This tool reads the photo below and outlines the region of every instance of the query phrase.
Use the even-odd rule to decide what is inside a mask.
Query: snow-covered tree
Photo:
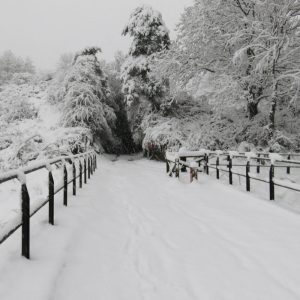
[[[77,127],[79,126],[87,128],[91,130],[95,137],[100,137],[102,145],[107,149],[110,148],[115,141],[113,135],[112,130],[115,126],[116,118],[113,108],[109,105],[109,101],[108,97],[110,93],[107,83],[107,78],[101,68],[97,55],[100,50],[99,48],[88,48],[76,55],[72,66],[65,77],[64,82],[62,95],[63,101],[63,125],[71,127]]]
[[[133,140],[128,119],[126,108],[126,104],[124,100],[124,95],[122,92],[122,82],[120,77],[121,67],[124,61],[125,61],[125,57],[121,51],[116,52],[114,61],[107,63],[105,61],[101,61],[101,64],[106,75],[107,75],[108,83],[111,92],[109,98],[110,102],[114,104],[114,109],[116,116],[116,124],[114,134],[120,139],[121,143],[120,147],[119,152],[124,153],[132,153],[136,151]]]
[[[67,71],[72,65],[74,60],[74,54],[72,53],[63,53],[60,57],[57,66],[57,70],[63,72]]]
[[[161,14],[150,7],[144,5],[135,9],[131,15],[128,23],[123,30],[123,35],[129,35],[133,40],[127,58],[122,66],[121,77],[123,84],[123,92],[125,95],[128,116],[136,145],[140,148],[144,134],[141,125],[144,117],[152,111],[159,111],[161,103],[168,86],[166,81],[155,77],[152,71],[153,62],[157,53],[169,48],[170,43],[169,32],[165,25]]]
[[[155,77],[151,75],[151,67],[153,55],[168,48],[170,44],[169,31],[167,29],[160,13],[152,8],[144,5],[135,9],[131,15],[128,23],[123,30],[123,35],[128,35],[132,37],[133,41],[129,51],[129,55],[123,65],[122,75],[123,85],[123,90],[126,96],[127,103],[130,105],[133,101],[138,101],[141,95],[145,96],[151,103],[154,108],[158,109],[160,104],[157,98],[163,95],[164,87],[164,82],[160,82]]]
[[[14,74],[22,73],[33,74],[35,73],[35,68],[30,58],[26,58],[25,61],[22,57],[18,57],[11,51],[9,50],[4,52],[0,58],[0,83],[2,82],[6,82],[10,81]]]
[[[227,104],[231,105],[240,102],[245,103],[248,111],[249,118],[252,119],[258,112],[258,106],[262,100],[268,101],[272,112],[276,106],[272,104],[275,97],[271,97],[270,90],[277,86],[278,79],[285,90],[284,95],[293,99],[297,98],[297,88],[299,81],[298,71],[299,67],[299,0],[282,1],[276,0],[257,1],[253,0],[218,0],[213,1],[205,0],[196,0],[193,5],[185,10],[178,28],[178,38],[171,48],[159,63],[159,68],[179,85],[183,86],[198,77],[200,83],[209,76],[211,88],[208,94],[210,99],[222,99],[222,104],[215,101],[216,109],[225,109]],[[274,114],[270,114],[270,128],[274,127],[272,119]],[[226,99],[225,95],[231,96]]]
[[[241,62],[246,55],[252,66],[254,75],[263,79],[264,85],[264,92],[261,97],[267,98],[270,103],[270,107],[269,120],[271,132],[272,134],[275,128],[275,116],[276,108],[280,102],[287,101],[288,104],[292,104],[300,97],[300,3],[298,0],[288,0],[284,1],[274,0],[267,0],[269,1],[252,2],[253,17],[254,21],[251,22],[252,31],[252,38],[245,41],[235,55],[235,61]],[[244,14],[246,15],[246,8],[244,8]]]

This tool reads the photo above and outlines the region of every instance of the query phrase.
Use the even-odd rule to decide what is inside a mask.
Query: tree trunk
[[[247,107],[247,109],[249,113],[249,119],[252,120],[258,113],[258,103],[254,102],[248,102]]]
[[[260,101],[263,91],[263,87],[258,85],[252,84],[249,89],[250,99],[248,99],[247,109],[249,114],[249,118],[250,120],[254,118],[258,113],[258,105]]]
[[[272,95],[271,102],[271,108],[269,116],[269,121],[270,123],[269,127],[272,133],[272,135],[275,129],[275,117],[277,102],[277,95],[276,90],[275,90]]]

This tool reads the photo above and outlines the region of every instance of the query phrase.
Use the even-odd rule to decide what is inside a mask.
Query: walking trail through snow
[[[273,203],[257,199],[250,194],[238,191],[200,173],[199,183],[185,184],[165,175],[165,164],[143,160],[128,161],[124,158],[113,162],[102,156],[95,174],[84,188],[78,192],[78,197],[70,197],[68,208],[62,206],[60,197],[56,197],[56,218],[54,227],[47,224],[47,208],[32,220],[31,241],[32,260],[28,261],[20,257],[19,232],[0,247],[0,299],[61,300],[93,299],[114,300],[165,300],[206,299],[251,300],[300,299],[299,277],[300,273],[300,216],[277,206]]]

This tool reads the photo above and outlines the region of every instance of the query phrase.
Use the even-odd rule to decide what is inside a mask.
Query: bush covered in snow
[[[18,88],[14,85],[10,85],[3,90],[0,94],[0,122],[3,124],[8,124],[17,121],[21,121],[27,119],[31,119],[36,118],[37,114],[37,110],[36,109],[29,100],[24,93],[26,93],[26,89],[30,89],[28,85],[27,85],[22,88]]]
[[[47,100],[47,88],[48,82],[40,82],[20,85],[10,84],[1,86],[0,99],[0,171],[4,171],[26,165],[33,160],[44,158],[49,158],[66,154],[82,152],[89,148],[92,140],[91,130],[82,127],[70,128],[61,128],[59,122],[61,114],[60,108],[49,104]]]
[[[74,56],[72,63],[70,63],[70,56],[62,57],[60,61],[60,66],[48,91],[48,102],[59,105],[62,110],[61,121],[64,127],[80,127],[90,129],[97,143],[101,141],[101,145],[107,152],[113,152],[120,147],[120,140],[114,136],[114,132],[116,124],[115,103],[110,101],[110,92],[107,81],[107,77],[104,73],[101,65],[98,59],[98,54],[101,50],[95,47],[85,49]]]

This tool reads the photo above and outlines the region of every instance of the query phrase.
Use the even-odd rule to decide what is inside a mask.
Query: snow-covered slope
[[[260,200],[249,194],[238,191],[201,174],[198,183],[187,185],[165,175],[164,164],[142,160],[129,161],[124,159],[112,162],[102,157],[95,175],[76,198],[72,198],[68,208],[63,208],[61,198],[56,197],[56,227],[46,224],[47,210],[36,215],[32,221],[32,261],[27,261],[20,257],[19,233],[0,246],[0,299],[10,300],[15,299],[72,299],[139,300],[144,299],[159,300],[212,299],[245,300],[262,299],[267,300],[300,299],[299,274],[299,255],[300,239],[298,229],[300,225],[299,215],[281,208],[274,203]]]
[[[1,130],[0,137],[0,171],[16,168],[23,165],[34,159],[48,157],[69,151],[80,143],[81,135],[88,134],[87,130],[80,128],[64,128],[60,126],[61,112],[60,104],[52,105],[47,101],[47,92],[48,84],[44,82],[34,84],[26,84],[20,85],[10,84],[1,88],[0,97],[0,126]]]

